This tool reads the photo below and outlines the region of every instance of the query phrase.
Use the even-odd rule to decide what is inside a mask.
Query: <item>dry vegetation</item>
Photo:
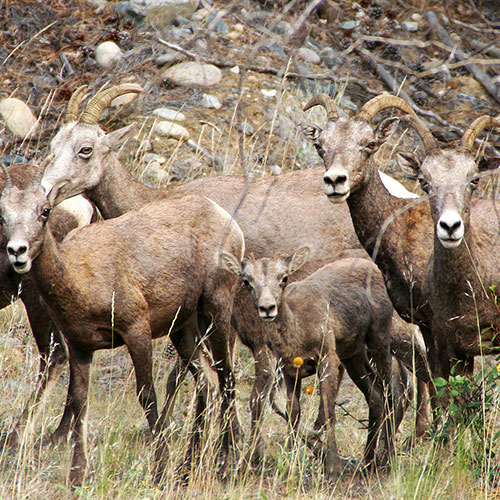
[[[358,13],[354,2],[324,1],[318,13],[312,14],[305,25],[298,23],[295,37],[278,40],[289,57],[306,38],[320,48],[330,46],[341,52],[344,63],[331,66],[304,63],[264,49],[272,38],[272,26],[285,19],[294,26],[308,2],[242,2],[249,11],[269,10],[267,27],[244,22],[236,2],[213,1],[214,7],[229,9],[224,20],[231,30],[238,22],[246,27],[236,41],[203,29],[177,44],[200,59],[218,63],[225,74],[220,86],[206,91],[218,97],[224,107],[217,111],[199,107],[200,89],[166,86],[154,59],[165,50],[155,30],[138,30],[134,24],[116,15],[110,3],[99,12],[84,0],[38,2],[34,0],[0,0],[0,94],[21,97],[43,121],[39,135],[23,144],[3,129],[0,138],[0,156],[19,154],[29,160],[41,156],[54,133],[70,94],[81,84],[90,84],[92,92],[105,84],[133,80],[147,86],[138,106],[109,113],[102,123],[111,130],[133,120],[141,122],[141,132],[120,155],[137,176],[154,183],[143,160],[147,149],[166,157],[165,169],[184,182],[197,175],[246,173],[267,174],[274,164],[285,170],[316,164],[320,159],[299,135],[297,126],[303,119],[301,108],[312,94],[326,91],[335,96],[348,113],[350,102],[359,105],[388,88],[374,64],[382,65],[420,108],[435,115],[423,114],[440,140],[449,141],[459,137],[451,125],[462,130],[478,115],[500,113],[499,99],[492,96],[423,24],[416,34],[377,25],[376,1],[362,0],[358,2],[369,15],[364,32],[345,32],[338,26]],[[325,484],[318,464],[299,442],[286,445],[286,424],[270,411],[265,416],[264,432],[268,454],[262,471],[221,481],[213,465],[215,454],[210,436],[218,429],[207,429],[204,452],[187,485],[175,481],[175,470],[188,443],[193,390],[190,380],[183,385],[176,405],[171,440],[171,464],[166,482],[155,486],[149,477],[153,454],[143,413],[136,399],[132,365],[124,349],[98,353],[92,374],[89,419],[89,474],[83,487],[72,494],[65,485],[71,456],[68,444],[44,444],[41,439],[57,426],[66,393],[66,374],[56,385],[42,417],[31,434],[27,433],[18,450],[0,449],[0,498],[58,498],[147,499],[165,498],[276,499],[286,498],[425,499],[458,499],[497,498],[499,405],[495,364],[484,368],[491,375],[478,378],[475,391],[459,389],[457,399],[464,408],[469,404],[481,422],[464,416],[450,445],[442,447],[438,434],[410,449],[407,445],[412,433],[412,410],[397,438],[397,455],[390,470],[366,477],[348,472],[337,483]],[[500,33],[495,2],[464,0],[452,2],[417,0],[381,2],[384,15],[401,23],[414,13],[445,12],[464,49],[481,66],[490,80],[499,75],[498,54],[491,50]],[[2,431],[9,429],[34,386],[38,357],[21,303],[16,303],[0,313],[0,420]],[[364,446],[366,409],[360,394],[347,379],[340,392],[337,437],[342,457],[360,457]],[[161,105],[173,107],[189,115],[187,126],[193,139],[218,160],[216,164],[184,144],[171,139],[156,140],[151,133],[151,110]],[[248,352],[240,347],[236,363],[238,414],[244,429],[248,431],[249,415],[248,404],[253,362]],[[121,66],[103,73],[92,59],[94,47],[103,40],[116,40],[128,54]],[[164,339],[155,344],[155,378],[161,399],[162,383],[171,367]],[[316,381],[314,395],[302,395],[304,428],[312,428],[318,403]],[[425,74],[428,61],[452,62],[449,81]],[[256,132],[248,137],[238,132],[238,124],[248,121]],[[487,194],[496,194],[495,182],[482,187]],[[276,97],[264,97],[260,90],[277,89]],[[387,158],[383,167],[391,170],[391,158]],[[481,51],[472,40],[488,46]],[[239,75],[228,70],[238,64]],[[409,179],[406,187],[418,189]],[[264,56],[257,65],[256,55]],[[325,119],[318,111],[317,121]]]

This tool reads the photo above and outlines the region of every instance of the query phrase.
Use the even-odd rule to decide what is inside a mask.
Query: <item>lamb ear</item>
[[[288,274],[292,274],[297,271],[307,262],[310,251],[310,247],[302,247],[294,253],[288,266]]]
[[[396,155],[397,162],[402,171],[408,175],[413,177],[417,177],[420,171],[421,162],[419,158],[415,154],[411,153],[404,152],[398,152]]]
[[[241,276],[242,272],[241,262],[232,254],[226,252],[222,252],[220,259],[220,267],[238,276]]]
[[[135,122],[129,125],[107,134],[104,139],[104,143],[111,149],[115,149],[119,147],[129,138],[132,133],[136,131],[137,127],[137,123]]]
[[[375,131],[375,138],[377,143],[380,144],[384,143],[392,134],[396,131],[400,121],[400,117],[388,117],[381,121],[378,125]]]

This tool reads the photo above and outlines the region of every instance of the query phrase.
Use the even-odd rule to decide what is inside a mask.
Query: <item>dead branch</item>
[[[455,57],[460,60],[466,60],[470,58],[460,49],[456,45],[452,40],[444,28],[441,26],[435,13],[430,11],[425,14],[427,21],[432,29],[446,46],[455,49]],[[500,88],[495,85],[484,71],[479,68],[475,63],[466,63],[465,66],[470,73],[478,80],[492,97],[498,102],[500,102]]]

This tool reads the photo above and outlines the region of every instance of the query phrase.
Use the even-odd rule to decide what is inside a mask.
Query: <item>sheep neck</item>
[[[134,178],[126,168],[122,165],[113,153],[108,158],[101,180],[94,188],[86,193],[90,200],[96,204],[105,219],[117,217],[131,210],[135,210],[147,203],[166,198],[170,190],[165,188],[153,188],[145,185]]]
[[[407,319],[414,320],[428,324],[430,319],[423,287],[426,265],[432,250],[432,221],[427,203],[420,203],[394,197],[386,189],[377,173],[375,166],[372,162],[368,167],[368,178],[358,189],[351,193],[347,201],[356,233],[361,243],[371,256],[376,251],[375,259],[383,274],[392,301],[399,314]],[[385,221],[393,220],[389,224]],[[383,229],[384,233],[380,236]]]

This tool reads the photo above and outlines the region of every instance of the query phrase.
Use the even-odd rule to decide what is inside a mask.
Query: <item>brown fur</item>
[[[224,247],[243,255],[244,249],[242,232],[223,210],[207,198],[191,196],[180,200],[167,200],[150,204],[115,219],[91,225],[70,233],[60,245],[55,241],[47,225],[43,223],[44,211],[49,205],[41,186],[33,186],[26,190],[5,189],[0,200],[0,211],[4,219],[4,231],[9,241],[7,248],[10,255],[14,255],[19,241],[23,243],[32,262],[32,274],[53,318],[67,339],[70,353],[70,400],[76,420],[74,436],[75,446],[70,479],[76,485],[81,483],[85,467],[84,444],[81,432],[87,401],[89,368],[94,350],[126,344],[135,367],[138,397],[145,411],[151,431],[162,430],[163,418],[159,419],[152,375],[152,338],[167,334],[172,327],[171,338],[183,360],[198,378],[197,317],[202,331],[211,323],[215,325],[209,337],[209,343],[216,363],[225,425],[221,436],[224,450],[228,451],[234,418],[230,346],[234,340],[229,325],[236,280],[218,267],[218,254]],[[204,409],[204,395],[200,393],[197,421]],[[165,445],[160,445],[157,456],[160,466]]]

